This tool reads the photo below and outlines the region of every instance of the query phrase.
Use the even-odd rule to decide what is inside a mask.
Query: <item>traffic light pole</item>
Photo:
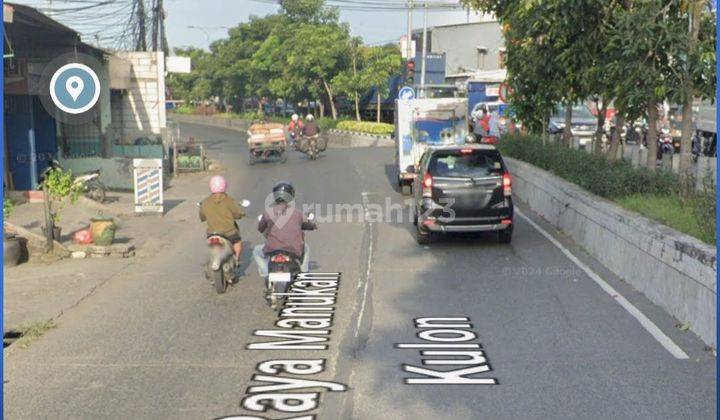
[[[421,93],[420,97],[424,97],[425,95],[426,72],[427,44],[427,38],[428,16],[428,4],[427,0],[425,0],[424,7],[424,15],[423,38],[422,43],[423,47],[422,56],[421,82]]]
[[[408,18],[407,41],[407,57],[406,57],[408,61],[412,59],[414,55],[412,52],[412,20],[413,0],[408,0]]]

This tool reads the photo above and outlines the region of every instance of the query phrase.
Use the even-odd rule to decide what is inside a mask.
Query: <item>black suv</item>
[[[417,232],[416,236],[418,244],[428,244],[434,232],[468,232],[497,231],[500,243],[510,243],[512,238],[514,209],[512,199],[511,179],[500,154],[494,146],[482,144],[470,144],[434,148],[428,149],[421,158],[417,168],[409,168],[416,173],[413,187],[415,207],[414,222]]]

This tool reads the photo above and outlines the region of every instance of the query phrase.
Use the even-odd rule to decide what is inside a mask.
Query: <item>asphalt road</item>
[[[287,163],[247,164],[245,135],[223,129],[185,125],[182,132],[208,145],[209,155],[223,162],[233,197],[253,201],[249,217],[240,222],[245,244],[245,277],[222,297],[216,294],[200,273],[205,254],[202,225],[197,221],[195,203],[205,195],[205,179],[188,189],[186,200],[174,204],[162,221],[175,231],[174,245],[158,250],[153,257],[139,259],[58,320],[59,325],[26,349],[5,350],[4,416],[10,419],[68,418],[97,419],[210,419],[240,414],[271,418],[300,418],[304,414],[253,413],[241,406],[261,362],[273,359],[323,359],[327,369],[306,379],[332,381],[348,385],[347,392],[322,392],[317,418],[398,419],[708,419],[716,417],[716,359],[693,334],[676,328],[677,322],[528,212],[524,212],[632,303],[690,357],[677,360],[644,327],[570,259],[523,218],[518,218],[512,245],[498,245],[491,235],[445,237],[427,247],[417,246],[403,196],[393,190],[393,152],[389,149],[330,149],[316,162],[292,153]],[[295,183],[300,203],[315,203],[322,227],[307,236],[312,248],[312,272],[342,272],[327,350],[248,350],[247,345],[265,340],[252,335],[255,330],[272,329],[277,317],[263,304],[261,280],[249,258],[250,247],[262,239],[253,226],[273,183],[284,178]],[[472,325],[463,344],[480,343],[483,359],[474,365],[491,369],[468,377],[497,380],[495,385],[406,384],[406,378],[429,378],[402,370],[404,365],[440,371],[466,368],[476,363],[437,366],[431,360],[450,359],[463,363],[460,356],[422,354],[418,349],[399,348],[401,344],[430,342],[413,320],[425,317],[467,317]],[[367,217],[375,208],[384,213],[391,204],[400,209],[387,218]],[[436,340],[458,338],[460,333],[444,332],[429,337]]]

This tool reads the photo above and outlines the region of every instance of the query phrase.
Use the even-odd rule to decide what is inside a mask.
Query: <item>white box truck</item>
[[[395,104],[395,129],[397,176],[398,188],[404,192],[406,187],[411,187],[414,174],[410,167],[416,166],[421,156],[428,147],[439,146],[451,144],[463,144],[468,140],[467,107],[467,98],[435,98],[431,99],[398,99]]]

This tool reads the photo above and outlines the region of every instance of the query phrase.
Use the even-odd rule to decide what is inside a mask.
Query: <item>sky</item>
[[[249,0],[165,0],[167,37],[171,48],[189,46],[207,48],[211,41],[226,37],[227,28],[248,20],[251,15],[262,16],[277,12],[278,6]],[[399,42],[399,38],[407,32],[407,12],[383,11],[364,12],[360,11],[341,11],[341,20],[350,24],[353,35],[360,35],[366,43],[376,44],[390,42]],[[467,22],[467,12],[463,11],[442,10],[429,12],[428,26],[457,23]],[[413,21],[413,27],[421,29],[423,22],[423,11],[415,11]],[[473,11],[470,21],[481,19]],[[444,0],[449,3],[453,0]]]

